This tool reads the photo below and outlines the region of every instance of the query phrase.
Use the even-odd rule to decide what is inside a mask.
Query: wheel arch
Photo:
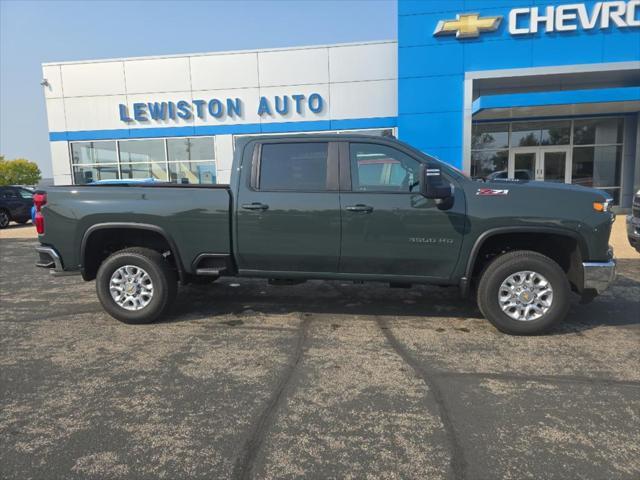
[[[94,278],[97,270],[97,266],[88,268],[87,256],[90,252],[92,239],[96,234],[126,230],[133,230],[143,232],[148,232],[154,235],[161,237],[169,248],[175,260],[175,265],[180,281],[185,282],[186,274],[184,267],[177,245],[169,233],[160,226],[149,224],[130,222],[106,222],[92,225],[84,233],[81,240],[80,253],[82,277],[86,280],[90,280]],[[135,243],[126,246],[133,247],[137,246],[144,247],[149,245]]]
[[[490,229],[484,232],[476,239],[468,257],[461,285],[464,294],[467,294],[475,278],[478,274],[478,262],[482,260],[480,256],[486,246],[500,238],[519,237],[523,239],[529,238],[534,239],[543,236],[548,239],[555,238],[563,238],[575,243],[576,256],[573,252],[563,252],[569,254],[568,264],[563,267],[571,283],[579,290],[582,285],[581,271],[577,267],[583,258],[588,258],[588,248],[586,242],[577,232],[561,228],[530,226],[514,226],[512,227],[498,227]],[[545,249],[532,244],[527,244],[526,248],[546,255]]]

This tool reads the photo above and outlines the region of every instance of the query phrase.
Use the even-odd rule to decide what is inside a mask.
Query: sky
[[[37,162],[45,178],[52,177],[44,95],[40,83],[42,76],[41,64],[46,62],[266,48],[396,39],[396,0],[294,0],[230,1],[58,1],[0,0],[0,153],[7,158],[26,158]]]

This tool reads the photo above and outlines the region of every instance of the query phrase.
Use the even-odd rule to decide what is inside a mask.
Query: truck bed
[[[149,225],[161,233],[175,246],[184,271],[191,274],[194,260],[202,253],[212,253],[226,255],[231,254],[230,221],[231,194],[228,185],[183,185],[166,183],[132,184],[112,185],[60,186],[46,188],[47,203],[43,208],[45,223],[45,233],[39,236],[39,241],[45,245],[55,245],[64,261],[64,270],[70,271],[80,269],[82,265],[82,250],[89,234],[101,228],[111,227],[134,228],[138,225]]]

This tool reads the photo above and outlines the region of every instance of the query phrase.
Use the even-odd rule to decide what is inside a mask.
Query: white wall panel
[[[229,184],[230,182],[231,171],[229,170],[217,170],[216,175],[216,180],[218,184]]]
[[[47,117],[48,121],[48,127],[50,132],[57,131],[65,131],[67,130],[66,126],[64,104],[64,100],[61,98],[50,98],[46,100]]]
[[[69,64],[61,66],[62,79],[64,92],[65,97],[125,94],[125,86],[122,62],[118,61],[113,62],[102,62],[79,64]]]
[[[273,115],[269,115],[265,114],[260,117],[262,123],[305,121],[328,120],[330,115],[329,94],[329,86],[326,84],[318,84],[316,85],[309,85],[260,88],[260,95],[267,97],[270,104]],[[321,112],[317,113],[313,113],[308,107],[308,98],[313,93],[317,93],[321,95],[323,99],[323,108]],[[275,112],[275,96],[282,98],[288,96],[288,113],[283,115]],[[302,107],[299,115],[296,110],[296,103],[290,96],[301,94],[306,98],[301,102]]]
[[[391,79],[397,78],[397,43],[385,43],[383,44],[371,44],[335,47],[329,47],[330,82],[336,82]]]
[[[71,174],[67,174],[69,175],[54,175],[54,185],[69,185],[73,184],[73,182]]]
[[[176,113],[176,119],[170,119],[168,112],[168,106],[165,120],[152,120],[151,116],[148,112],[149,108],[144,109],[147,111],[146,117],[149,119],[146,121],[138,121],[134,119],[133,103],[153,103],[172,102],[177,105],[179,101],[183,100],[188,102],[192,106],[192,97],[189,91],[184,92],[146,94],[127,95],[128,114],[130,118],[135,120],[128,122],[120,122],[120,128],[143,128],[186,126],[194,124],[194,118],[186,119],[179,118]],[[116,108],[115,115],[119,119],[119,112]],[[194,116],[196,113],[194,108],[192,111]]]
[[[176,57],[174,58],[166,58],[143,60],[130,60],[124,62],[127,92],[128,94],[143,93],[187,91],[191,89],[189,74],[189,61],[188,57]]]
[[[193,90],[229,89],[238,88],[258,87],[258,57],[257,53],[246,53],[241,54],[225,54],[219,55],[197,56],[191,57],[190,61],[191,65],[191,78]]]
[[[233,135],[219,135],[215,137],[215,144],[216,166],[219,178],[222,171],[229,172],[232,166],[233,154]],[[228,183],[228,177],[224,182],[222,182],[218,179],[220,183]]]
[[[71,175],[71,170],[69,156],[68,143],[65,141],[56,141],[50,143],[52,164],[52,170],[54,177],[67,175]],[[68,181],[67,183],[72,183]]]
[[[43,68],[43,78],[47,79],[48,85],[42,87],[46,98],[57,98],[63,96],[63,91],[61,69],[60,65],[45,65]]]
[[[337,119],[382,117],[397,116],[397,80],[383,80],[381,81],[337,83],[330,85],[331,97],[331,119]]]
[[[126,104],[126,97],[122,95],[117,95],[113,96],[86,97],[76,98],[64,98],[67,123],[67,128],[69,131],[90,130],[111,129],[128,128],[119,119],[119,115],[118,104]]]
[[[258,52],[260,85],[265,87],[270,86],[325,83],[329,82],[328,67],[328,48],[318,48],[316,49],[307,49],[265,52]]]

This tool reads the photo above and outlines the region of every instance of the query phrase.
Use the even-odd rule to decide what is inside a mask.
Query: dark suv
[[[0,186],[0,229],[6,228],[11,221],[24,224],[28,222],[31,218],[31,209],[33,205],[33,192],[25,188],[16,186]]]
[[[631,245],[640,253],[640,190],[638,190],[635,195],[633,200],[632,209],[632,214],[627,217],[627,228],[628,238]]]

